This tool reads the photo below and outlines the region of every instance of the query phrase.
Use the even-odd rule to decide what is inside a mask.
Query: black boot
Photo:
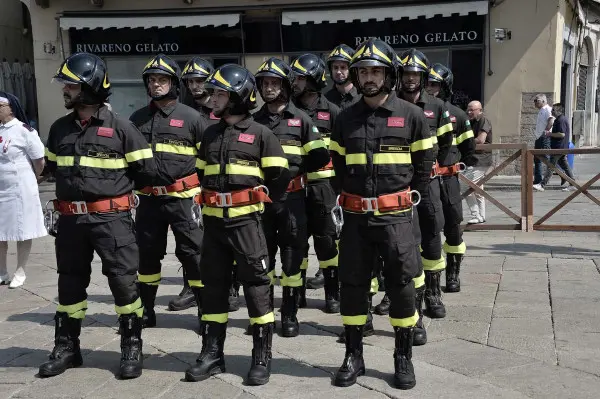
[[[416,380],[412,361],[413,329],[412,327],[408,328],[394,327],[395,337],[394,366],[395,366],[394,383],[396,388],[406,390],[413,388],[416,384]]]
[[[142,322],[143,328],[154,327],[156,326],[156,315],[154,310],[155,304],[155,300],[158,288],[158,285],[150,285],[143,283],[139,283],[139,292],[144,308]]]
[[[299,323],[297,319],[297,298],[299,294],[299,288],[293,287],[283,287],[281,314],[281,322],[282,326],[281,333],[282,337],[296,337],[299,333]]]
[[[320,289],[324,287],[324,282],[325,280],[323,274],[323,270],[319,269],[313,278],[309,278],[306,285],[308,289]]]
[[[253,342],[252,357],[252,364],[247,376],[247,384],[253,386],[266,384],[269,380],[271,368],[272,350],[272,340],[274,328],[274,323],[269,323],[265,324],[254,324],[252,327]]]
[[[240,306],[239,299],[239,290],[240,286],[239,282],[235,281],[233,281],[229,291],[229,297],[228,301],[229,305],[228,311],[230,312],[234,312],[238,310],[239,310]]]
[[[325,290],[325,313],[332,314],[339,313],[340,309],[340,297],[338,273],[338,267],[330,267],[324,270],[324,274],[325,282],[324,286]]]
[[[198,311],[197,310],[199,325],[199,331],[201,335],[202,327],[202,292],[204,288],[202,287],[192,287],[192,290]]]
[[[135,314],[120,315],[121,343],[121,359],[119,372],[119,376],[123,379],[132,379],[141,376],[143,365],[142,341],[141,337],[142,325],[142,319]]]
[[[441,298],[441,290],[440,285],[441,271],[425,271],[425,282],[426,288],[424,298],[427,315],[433,319],[445,318],[446,314],[446,310]]]
[[[209,321],[205,321],[202,327],[202,347],[201,352],[196,361],[196,364],[188,369],[185,374],[186,381],[196,382],[205,380],[212,376],[226,371],[223,352],[226,333],[227,323],[220,323]]]
[[[453,293],[460,292],[460,280],[459,276],[460,270],[460,266],[463,258],[463,254],[447,254],[446,282],[446,287],[445,292],[449,293]]]
[[[179,311],[187,309],[196,306],[196,301],[193,292],[190,287],[188,281],[186,274],[184,269],[183,273],[184,285],[182,290],[178,296],[172,299],[169,303],[168,307],[170,311]]]
[[[78,367],[82,365],[82,356],[80,350],[80,343],[79,339],[82,320],[80,319],[69,318],[67,313],[61,312],[57,312],[55,316],[55,345],[48,361],[39,367],[39,377],[51,377],[61,374],[69,368]]]
[[[299,289],[298,304],[298,308],[306,308],[307,306],[306,293],[306,287],[307,281],[306,274],[306,270],[301,270],[302,285]]]
[[[374,309],[374,313],[378,315],[388,315],[391,302],[387,294],[385,294],[381,301]]]
[[[414,326],[414,331],[413,346],[421,346],[427,344],[427,333],[423,323],[423,301],[425,289],[425,285],[416,289],[416,308],[419,314],[419,318],[415,327]]]
[[[357,377],[365,374],[365,366],[363,356],[363,345],[362,341],[363,335],[363,326],[351,326],[345,325],[344,328],[346,338],[346,351],[344,360],[341,366],[335,375],[334,384],[340,387],[348,387],[356,383]]]

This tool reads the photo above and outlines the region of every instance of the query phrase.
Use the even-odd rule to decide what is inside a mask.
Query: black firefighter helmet
[[[403,86],[401,81],[403,72],[419,72],[421,77],[419,87],[414,90],[421,90],[425,88],[425,84],[427,80],[430,68],[428,58],[420,51],[412,48],[399,55],[400,65],[398,69],[398,78],[400,82],[398,90],[407,90]]]
[[[289,65],[282,60],[274,57],[271,57],[261,65],[255,75],[257,87],[258,91],[265,102],[272,102],[278,100],[282,100],[287,102],[292,91],[292,86],[294,78],[294,74]],[[262,82],[265,77],[274,77],[282,80],[282,93],[276,98],[270,101],[266,101],[262,92]]]
[[[429,72],[428,81],[433,82],[439,83],[441,87],[439,97],[445,101],[449,101],[453,93],[452,89],[453,85],[453,74],[449,68],[439,63],[434,63]]]
[[[195,78],[206,79],[214,70],[213,65],[208,61],[202,58],[198,57],[194,57],[188,61],[184,68],[182,72],[181,79],[185,81],[187,79],[191,78]]]
[[[249,111],[257,107],[256,96],[256,82],[254,76],[245,68],[236,64],[226,64],[217,68],[206,80],[206,86],[209,91],[216,89],[226,90],[230,93],[230,98],[228,108],[229,114],[234,115],[246,114]]]
[[[343,81],[335,81],[334,74],[332,68],[333,62],[339,61],[340,62],[345,62],[349,64],[352,60],[352,58],[355,53],[354,49],[345,44],[340,44],[333,49],[329,55],[327,59],[327,65],[332,78],[336,84],[345,84],[349,79],[349,77]]]
[[[295,94],[298,96],[304,93],[304,91],[319,92],[327,86],[326,73],[326,67],[324,61],[315,54],[307,53],[300,56],[293,61],[291,65],[292,71],[298,76],[305,76],[307,79],[307,84],[305,88],[302,92]]]
[[[111,93],[111,85],[109,80],[105,63],[97,56],[93,54],[83,52],[73,54],[65,59],[54,76],[53,81],[64,84],[81,84],[81,93],[78,100],[83,104],[88,105],[95,105],[104,103]]]
[[[163,54],[158,54],[149,61],[144,68],[142,75],[143,81],[149,96],[150,96],[155,100],[160,100],[168,98],[174,99],[178,98],[180,89],[180,69],[177,63],[170,58]],[[168,93],[160,96],[152,96],[148,87],[148,79],[150,74],[159,74],[169,76],[171,79],[171,87]]]
[[[352,81],[358,92],[365,95],[359,81],[358,74],[358,68],[378,66],[386,68],[386,73],[384,83],[377,93],[370,93],[369,96],[375,96],[382,92],[389,93],[395,85],[396,81],[396,70],[397,68],[396,55],[393,49],[382,40],[375,38],[371,38],[360,45],[357,49],[350,65],[350,74]]]

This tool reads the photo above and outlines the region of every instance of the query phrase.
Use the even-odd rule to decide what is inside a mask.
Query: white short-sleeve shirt
[[[552,116],[552,107],[546,103],[539,111],[537,119],[535,134],[537,139],[541,137],[546,129],[548,123],[548,119]]]

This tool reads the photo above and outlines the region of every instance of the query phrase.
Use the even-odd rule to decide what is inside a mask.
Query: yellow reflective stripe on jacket
[[[50,161],[56,162],[57,156],[53,153],[48,150],[48,148],[45,148],[45,155],[48,159]]]
[[[324,179],[334,177],[335,175],[335,171],[331,169],[332,170],[317,171],[308,173],[307,176],[308,180]]]
[[[197,150],[200,150],[201,146],[201,142],[197,142],[199,143],[196,143],[196,146]]]
[[[436,136],[432,136],[431,139],[432,145],[437,145],[438,143],[437,137]]]
[[[172,153],[181,155],[185,155],[196,156],[197,152],[196,148],[187,146],[168,144],[161,143],[157,143],[155,149],[156,152],[161,152]]]
[[[456,140],[457,145],[461,144],[464,141],[470,138],[474,138],[474,134],[472,130],[468,130],[457,137]]]
[[[94,158],[85,156],[81,156],[79,161],[79,165],[87,167],[109,169],[121,169],[129,167],[125,158],[113,159]]]
[[[412,143],[411,142],[410,148],[411,152],[413,152],[425,150],[433,148],[433,142],[431,137],[428,138],[419,140],[418,140]],[[437,143],[437,139],[436,137],[436,141]]]
[[[196,159],[196,165],[195,165],[197,169],[205,169],[206,163],[206,161],[200,159]]]
[[[308,142],[303,146],[303,147],[306,152],[309,152],[314,149],[323,148],[327,148],[327,146],[324,140],[316,140]]]
[[[294,146],[282,145],[282,148],[285,154],[294,155],[298,155],[302,156],[306,155],[306,150],[302,147]]]
[[[407,153],[375,153],[373,156],[373,164],[411,164],[411,157],[410,153],[406,152]]]
[[[264,175],[262,171],[259,167],[255,166],[242,165],[234,164],[226,164],[226,174],[231,175],[235,174],[236,175],[244,175],[255,176],[263,179]]]
[[[138,161],[142,159],[152,158],[153,156],[152,150],[149,148],[145,149],[142,149],[128,153],[125,154],[125,158],[127,162],[134,162]]]
[[[327,148],[329,148],[331,139],[329,138],[331,137],[324,137],[323,140]]]
[[[74,165],[74,156],[56,156],[56,160],[57,166],[61,167],[72,166]]]
[[[261,159],[261,164],[263,168],[268,167],[279,167],[288,169],[289,167],[288,161],[286,158],[280,157],[264,157],[262,158]]]
[[[449,132],[453,131],[453,127],[451,122],[447,124],[442,126],[437,129],[437,136],[443,135]]]
[[[340,155],[344,156],[346,155],[346,151],[345,147],[342,147],[337,141],[333,140],[331,140],[329,148],[330,151],[334,151],[338,153]]]
[[[205,170],[204,174],[207,175],[216,175],[220,174],[220,164],[213,164],[211,165],[205,165],[204,170]]]
[[[228,217],[233,218],[245,215],[256,212],[264,212],[264,203],[259,203],[245,206],[227,208],[228,210]],[[211,216],[220,218],[224,218],[224,208],[220,208],[205,206],[203,206],[202,210],[202,214],[207,216]]]
[[[358,164],[367,164],[367,154],[363,153],[354,153],[352,154],[346,154],[345,158],[346,162],[347,165]]]

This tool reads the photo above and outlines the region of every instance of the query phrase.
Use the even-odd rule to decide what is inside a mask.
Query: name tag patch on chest
[[[97,136],[107,137],[109,138],[113,137],[114,131],[114,129],[105,127],[99,127],[97,131]]]
[[[182,128],[184,125],[184,121],[182,120],[175,119],[171,119],[169,125],[172,127]]]
[[[288,119],[288,127],[301,127],[301,120],[299,119]]]
[[[115,159],[119,158],[118,154],[116,153],[112,153],[95,151],[89,150],[87,156],[92,158],[107,159]]]
[[[281,139],[280,142],[281,145],[294,146],[299,147],[301,146],[301,142],[296,140],[291,140]]]
[[[238,141],[241,142],[252,144],[253,143],[255,139],[255,135],[249,134],[241,133],[238,138]]]
[[[254,161],[238,159],[234,158],[230,158],[229,161],[230,164],[245,166],[259,167],[258,162]]]
[[[405,119],[402,117],[388,117],[387,123],[387,127],[404,127],[405,123]]]
[[[456,123],[456,117],[454,116],[450,116],[450,119],[452,123]]]
[[[424,110],[424,114],[426,118],[434,118],[435,116],[435,115],[434,111],[426,110]]]
[[[328,112],[318,112],[317,114],[317,118],[318,120],[322,120],[329,121],[330,119],[330,113]]]
[[[394,145],[380,145],[380,152],[386,152],[405,153],[410,152],[410,147],[408,146]]]

